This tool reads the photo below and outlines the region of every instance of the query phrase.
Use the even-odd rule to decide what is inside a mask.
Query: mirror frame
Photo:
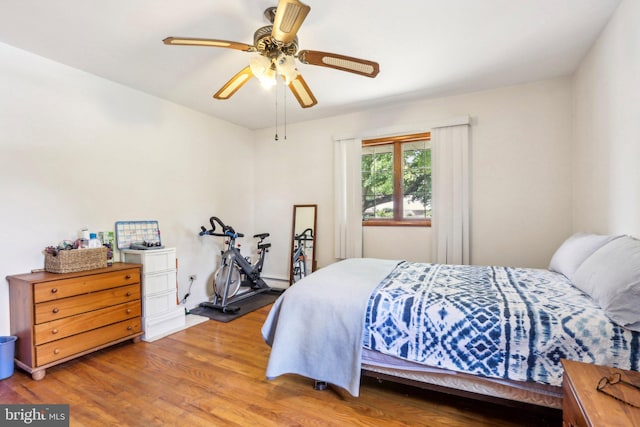
[[[311,272],[315,271],[317,266],[316,254],[317,246],[317,204],[293,204],[292,229],[290,237],[291,241],[291,247],[289,259],[290,266],[289,271],[289,285],[293,285],[293,260],[295,240],[294,238],[296,229],[296,214],[298,208],[313,208],[313,239],[312,244],[313,246],[311,262]]]

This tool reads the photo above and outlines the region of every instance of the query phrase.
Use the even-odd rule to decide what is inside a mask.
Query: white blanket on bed
[[[292,373],[327,382],[344,388],[353,396],[359,395],[362,340],[364,329],[364,315],[369,297],[372,291],[394,268],[399,262],[391,260],[349,259],[322,268],[293,285],[276,300],[262,328],[263,339],[272,347],[266,374],[269,380],[283,374]],[[307,297],[310,290],[313,294],[313,300]]]

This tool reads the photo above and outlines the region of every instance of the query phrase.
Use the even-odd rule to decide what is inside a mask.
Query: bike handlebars
[[[308,228],[303,231],[303,232],[299,234],[294,236],[294,239],[297,240],[313,240],[313,230],[310,228]],[[307,231],[309,234],[308,238],[307,236]]]
[[[201,230],[199,233],[200,236],[206,235],[210,235],[224,237],[229,237],[234,239],[238,237],[244,237],[244,233],[238,233],[230,226],[225,225],[218,217],[212,216],[209,221],[212,227],[209,231],[203,226],[201,226]],[[216,222],[222,227],[223,233],[215,233],[216,227]]]

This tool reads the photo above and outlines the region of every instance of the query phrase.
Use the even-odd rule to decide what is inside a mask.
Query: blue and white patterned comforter
[[[640,363],[640,334],[621,327],[609,320],[593,300],[576,288],[562,275],[545,270],[502,267],[446,265],[401,262],[377,287],[370,297],[365,315],[364,347],[379,352],[422,364],[495,378],[535,382],[557,386],[562,384],[561,358],[638,370]]]

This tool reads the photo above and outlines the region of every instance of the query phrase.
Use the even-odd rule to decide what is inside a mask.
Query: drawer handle
[[[54,294],[58,292],[58,289],[56,288],[52,288],[51,290],[51,294],[52,293]]]
[[[54,349],[53,353],[57,355],[58,353],[59,355],[60,351],[57,347],[56,349]]]
[[[57,308],[53,308],[52,312],[55,314],[57,314],[59,311],[59,309]]]
[[[127,292],[125,295],[126,297],[130,297],[131,296],[131,292]]]
[[[131,331],[133,329],[132,326],[128,326],[127,329],[127,330]]]
[[[128,314],[129,314],[133,311],[131,309],[127,309],[126,312]]]
[[[132,278],[133,277],[129,274],[128,273],[125,277],[126,280],[128,280]]]
[[[52,332],[52,334],[56,334],[60,331],[57,329],[53,329]]]

